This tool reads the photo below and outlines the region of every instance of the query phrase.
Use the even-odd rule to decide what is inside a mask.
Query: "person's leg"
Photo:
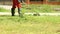
[[[11,13],[13,17],[15,13],[15,8],[11,8]]]
[[[20,15],[21,11],[20,13],[20,8],[18,8],[18,13],[20,17]]]
[[[15,13],[15,10],[16,6],[14,4],[11,9],[11,13],[13,17]]]
[[[22,5],[18,4],[17,3],[18,11],[19,17],[21,13],[21,6]]]

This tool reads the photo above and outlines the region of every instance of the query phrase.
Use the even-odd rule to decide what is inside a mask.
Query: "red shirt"
[[[13,0],[13,6],[15,9],[17,5],[18,8],[21,8],[21,3],[18,2],[18,0]]]

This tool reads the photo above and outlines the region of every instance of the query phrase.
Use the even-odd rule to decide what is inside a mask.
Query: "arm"
[[[22,0],[18,0],[19,3],[24,3],[24,1]]]
[[[22,0],[22,4],[26,4],[25,1],[26,0]]]
[[[19,3],[24,4],[25,4],[24,0],[18,0]]]

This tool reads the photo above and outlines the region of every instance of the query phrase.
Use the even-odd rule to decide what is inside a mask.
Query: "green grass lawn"
[[[22,12],[33,12],[40,13],[38,12],[43,13],[51,13],[60,12],[53,9],[56,8],[60,8],[60,5],[37,5],[31,4],[33,5],[29,5],[30,6],[26,7],[27,5],[23,5]]]
[[[32,4],[28,6],[26,5],[22,5],[21,11],[24,13],[27,12],[31,12],[42,13],[49,13],[47,12],[52,13],[58,12],[59,14],[60,11],[57,11],[53,9],[56,8],[60,8],[60,5],[36,5]],[[0,12],[9,12],[11,10],[8,10],[0,8]],[[16,9],[16,11],[17,11],[17,10]]]
[[[3,8],[0,8],[0,12],[8,12],[11,11]]]
[[[17,16],[11,17],[13,16],[0,16],[0,34],[60,34],[60,16],[26,16],[23,18]],[[25,20],[25,18],[26,18],[26,19]]]

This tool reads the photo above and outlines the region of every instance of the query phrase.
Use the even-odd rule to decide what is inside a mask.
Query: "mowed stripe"
[[[50,15],[53,16],[60,16],[60,13],[38,13],[40,16],[46,16],[44,15],[48,16]],[[11,15],[11,12],[0,12],[0,15]],[[32,15],[37,14],[37,13],[24,13],[24,15]],[[15,13],[15,15],[18,15],[18,13]]]

